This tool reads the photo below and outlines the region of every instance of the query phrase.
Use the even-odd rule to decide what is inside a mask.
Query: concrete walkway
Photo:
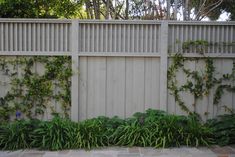
[[[4,151],[0,151],[0,157],[235,157],[235,147],[231,146],[223,147],[223,148],[216,146],[209,148],[191,148],[185,147],[179,148],[163,149],[145,148],[133,147],[135,148],[130,148],[112,147],[93,150],[89,151],[81,150],[74,150],[54,151],[49,151],[27,150],[22,150],[11,152]]]

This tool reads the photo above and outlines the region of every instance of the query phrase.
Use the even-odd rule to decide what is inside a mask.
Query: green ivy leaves
[[[224,90],[226,90],[230,92],[235,92],[235,87],[233,86],[229,83],[224,83],[224,81],[233,82],[235,79],[235,64],[233,65],[233,69],[231,74],[225,74],[220,78],[219,79],[215,77],[216,71],[212,58],[203,56],[199,59],[204,61],[205,62],[205,66],[204,71],[195,71],[184,67],[184,63],[187,61],[198,60],[195,58],[189,58],[183,57],[182,53],[178,53],[173,56],[172,57],[172,64],[169,66],[168,71],[168,90],[169,88],[171,94],[175,97],[175,100],[182,110],[189,114],[194,114],[192,110],[191,112],[188,107],[185,104],[183,100],[180,96],[181,91],[182,92],[187,92],[191,93],[194,97],[196,103],[198,98],[199,99],[203,98],[204,96],[208,96],[211,91],[212,87],[216,88],[216,90],[214,94],[213,104],[218,105],[222,96],[224,92]],[[176,74],[180,69],[182,70],[186,77],[186,83],[180,86],[179,87],[178,82],[176,78]],[[188,45],[186,44],[191,44],[191,42],[187,43],[184,44]],[[193,106],[197,105],[198,104],[194,103]],[[206,45],[203,41],[202,43],[198,43],[200,44],[204,43]],[[233,110],[229,109],[227,110],[231,111]],[[205,110],[205,114],[209,114],[206,112]]]
[[[71,63],[71,58],[67,56],[49,57],[33,56],[35,57],[23,57],[2,57],[0,60],[0,70],[5,76],[9,78],[10,89],[5,96],[1,98],[2,102],[0,105],[0,112],[5,113],[0,115],[0,119],[7,120],[14,115],[15,111],[18,110],[22,112],[26,117],[31,118],[37,117],[39,115],[43,115],[46,109],[50,107],[52,101],[61,104],[62,111],[64,116],[68,117],[71,102],[70,97],[71,78],[72,74]],[[55,112],[54,108],[52,112]],[[40,72],[37,71],[40,69]]]

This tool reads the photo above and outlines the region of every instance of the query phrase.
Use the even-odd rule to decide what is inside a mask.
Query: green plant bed
[[[192,146],[200,146],[213,144],[215,140],[214,129],[209,123],[204,124],[198,120],[197,116],[181,116],[168,114],[162,111],[149,109],[144,113],[136,113],[131,118],[125,119],[121,119],[117,117],[110,118],[106,117],[101,117],[90,119],[77,123],[65,118],[63,118],[56,116],[50,121],[26,120],[17,121],[6,124],[2,124],[0,127],[0,148],[3,150],[10,150],[32,148],[47,150],[78,149],[89,149],[108,146],[130,146],[153,147],[157,148],[172,147],[178,147],[183,145]]]
[[[218,116],[218,117],[208,121],[207,124],[208,127],[212,128],[213,134],[217,144],[222,145],[235,144],[235,114],[226,114],[228,115],[224,115]]]

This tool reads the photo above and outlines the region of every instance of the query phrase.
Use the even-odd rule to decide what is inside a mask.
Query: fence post
[[[71,44],[72,56],[71,54],[72,62],[72,68],[73,74],[71,80],[71,120],[76,121],[80,120],[79,119],[78,111],[79,109],[79,98],[78,100],[79,94],[79,79],[78,72],[79,62],[79,58],[78,54],[79,48],[78,44],[79,42],[79,24],[78,20],[72,20],[71,35]]]
[[[161,22],[160,33],[160,38],[159,42],[160,48],[160,109],[166,111],[167,109],[167,76],[168,58],[168,23],[167,21],[163,21]]]

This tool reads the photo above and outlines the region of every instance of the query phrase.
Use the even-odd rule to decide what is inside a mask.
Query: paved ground
[[[222,147],[214,146],[209,149],[207,148],[189,148],[185,147],[179,148],[164,149],[144,148],[140,148],[136,147],[132,148],[125,148],[115,147],[99,149],[89,151],[81,150],[69,150],[50,152],[52,151],[23,150],[17,151],[12,152],[0,151],[0,157],[235,157],[235,146],[230,146]]]

